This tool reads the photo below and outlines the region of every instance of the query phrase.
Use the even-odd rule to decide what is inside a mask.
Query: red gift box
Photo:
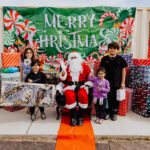
[[[2,53],[2,66],[3,68],[12,67],[16,67],[21,66],[21,53]]]
[[[4,109],[11,112],[14,112],[25,108],[26,107],[20,106],[5,106]]]
[[[123,116],[125,116],[127,114],[128,110],[128,105],[129,93],[130,92],[126,91],[126,99],[124,100],[119,102],[119,104],[118,115]]]
[[[142,65],[146,66],[150,66],[150,59],[133,59],[133,65],[138,66],[144,66]]]
[[[132,110],[133,96],[133,89],[129,88],[126,88],[126,90],[128,93],[128,111],[131,111]]]
[[[92,104],[92,110],[91,114],[94,115],[96,114],[95,108],[95,104],[93,102]]]

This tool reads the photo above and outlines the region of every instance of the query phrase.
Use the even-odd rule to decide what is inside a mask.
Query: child
[[[23,58],[21,59],[23,59],[22,66],[22,78],[24,82],[26,77],[27,75],[28,74],[29,74],[32,68],[31,69],[31,64],[34,60],[34,53],[32,49],[30,48],[26,48],[24,52]],[[27,110],[27,114],[31,113],[30,112],[29,107]]]
[[[101,61],[100,66],[105,68],[106,70],[106,78],[110,83],[110,92],[108,94],[108,103],[109,107],[107,111],[107,115],[106,115],[105,119],[109,119],[109,117],[110,117],[112,121],[118,120],[117,119],[117,114],[119,105],[119,101],[116,100],[116,93],[117,89],[124,88],[125,88],[125,84],[126,70],[127,64],[125,60],[120,56],[118,54],[119,49],[120,49],[118,44],[115,42],[113,42],[108,45],[108,56],[104,56]]]
[[[106,73],[106,72],[105,68],[101,67],[97,72],[97,77],[89,77],[89,80],[93,82],[93,95],[95,107],[96,113],[96,118],[95,122],[100,124],[102,123],[105,116],[105,109],[107,101],[107,94],[110,90],[110,88],[109,81],[104,78]]]
[[[40,62],[37,60],[36,60],[32,62],[31,65],[32,69],[31,71],[27,76],[25,80],[25,82],[34,83],[39,83],[43,84],[46,83],[47,79],[44,73],[40,72],[39,70],[40,66]],[[33,122],[36,118],[35,113],[35,107],[31,107],[30,109],[31,119]],[[46,119],[46,116],[44,112],[44,107],[39,107],[41,114],[41,116],[42,120]]]
[[[31,64],[34,60],[34,53],[32,49],[30,48],[26,48],[24,53],[22,66],[23,68],[23,81],[24,81],[28,73],[30,73],[31,69]]]

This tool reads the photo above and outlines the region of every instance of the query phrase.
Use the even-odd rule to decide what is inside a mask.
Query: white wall
[[[1,0],[0,5],[3,6],[27,6],[42,7],[44,6],[49,7],[47,6],[52,7],[80,7],[101,6],[99,5],[108,6],[120,6],[124,7],[126,3],[127,0],[19,0],[19,3],[18,0]]]
[[[139,8],[138,10],[137,8],[136,14],[134,30],[132,44],[132,52],[134,57],[137,58],[147,58],[148,52],[148,42],[149,30],[150,14],[150,9],[146,8]]]

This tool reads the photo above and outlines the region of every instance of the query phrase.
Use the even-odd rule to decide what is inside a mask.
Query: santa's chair
[[[64,106],[66,105],[66,99],[64,94],[63,93],[64,85],[61,81],[58,85],[57,83],[56,90],[56,95],[55,97],[57,105],[56,110],[57,114],[57,118],[56,119],[58,120],[60,116],[60,113],[63,113],[64,109],[68,109]],[[92,106],[90,105],[92,105],[93,95],[93,85],[89,80],[86,85],[85,83],[85,85],[88,91],[88,109],[87,107],[86,112],[90,118],[91,119]]]

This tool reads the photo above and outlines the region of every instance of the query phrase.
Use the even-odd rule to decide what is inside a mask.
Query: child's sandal
[[[103,123],[103,119],[99,119],[99,122],[97,123],[102,124]]]
[[[95,123],[99,123],[99,118],[96,118]]]

